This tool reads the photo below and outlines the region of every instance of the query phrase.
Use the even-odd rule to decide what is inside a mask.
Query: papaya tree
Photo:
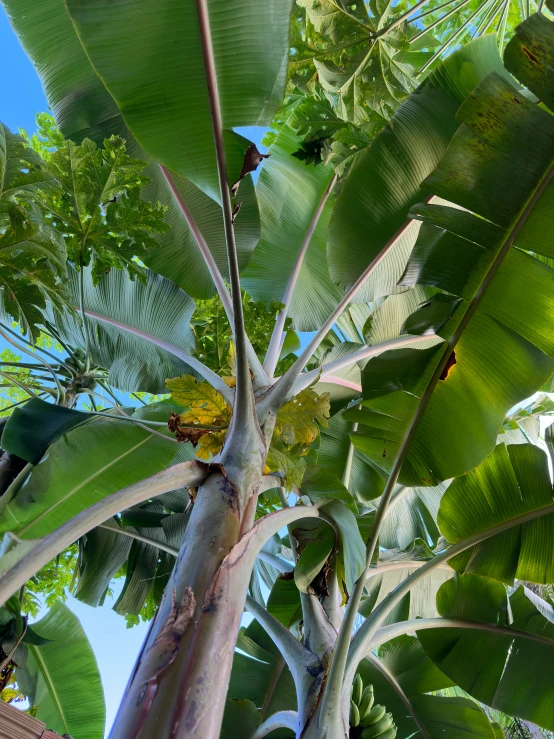
[[[7,380],[32,397],[9,415],[0,442],[11,462],[0,509],[4,545],[0,565],[0,597],[6,603],[57,556],[77,546],[76,597],[99,606],[117,572],[126,575],[116,611],[154,616],[110,736],[115,737],[318,737],[500,737],[503,731],[492,710],[553,731],[551,665],[554,652],[554,607],[551,601],[554,499],[547,455],[538,445],[541,415],[552,412],[547,396],[521,403],[549,385],[554,371],[551,208],[554,167],[554,26],[545,14],[527,9],[502,58],[495,35],[478,37],[443,60],[423,42],[408,55],[414,29],[405,23],[416,7],[298,3],[302,11],[280,0],[180,3],[2,0],[14,28],[41,77],[57,124],[40,144],[3,132],[1,210],[8,282],[3,283],[2,337],[20,351],[42,357],[27,368],[11,359]],[[269,124],[275,129],[266,155],[234,129]],[[364,29],[349,58],[327,45],[350,33],[352,22]],[[508,4],[484,3],[480,31],[506,19]],[[123,404],[118,392],[171,395],[137,407]],[[39,330],[62,348],[56,356],[34,351]],[[307,45],[299,73],[295,36]],[[81,707],[87,721],[95,711],[92,700]],[[241,628],[245,607],[254,620]]]

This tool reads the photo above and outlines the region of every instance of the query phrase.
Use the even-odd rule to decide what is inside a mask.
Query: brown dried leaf
[[[233,185],[231,189],[232,194],[236,197],[241,180],[249,173],[255,171],[264,159],[269,157],[269,154],[263,154],[258,151],[255,144],[251,144],[246,150],[242,169],[238,180]]]

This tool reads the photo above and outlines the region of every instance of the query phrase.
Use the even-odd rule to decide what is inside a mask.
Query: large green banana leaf
[[[137,280],[131,282],[125,273],[113,269],[103,277],[97,287],[93,285],[90,267],[84,269],[84,298],[85,310],[91,313],[86,319],[93,338],[91,349],[93,360],[96,364],[108,370],[110,384],[123,391],[163,392],[166,378],[190,372],[190,368],[184,362],[153,343],[132,333],[133,329],[174,345],[189,354],[194,352],[195,340],[190,325],[190,320],[195,308],[195,302],[171,281],[149,270],[144,284]],[[73,313],[56,314],[54,320],[62,339],[74,347],[84,347],[83,329],[79,318]],[[75,307],[79,306],[78,272],[70,269],[68,285]],[[109,323],[101,318],[121,323],[126,328],[120,328]]]
[[[421,183],[437,166],[459,124],[455,118],[458,107],[479,82],[493,71],[508,78],[501,61],[494,36],[489,35],[466,44],[441,63],[400,107],[391,121],[357,162],[340,193],[330,224],[327,251],[329,267],[332,279],[342,285],[352,285],[371,262],[406,221],[410,206],[424,199],[429,193],[421,189]]]
[[[529,444],[506,445],[500,444],[480,466],[466,475],[453,481],[441,501],[438,520],[441,531],[449,542],[454,543],[520,515],[552,504],[553,494],[546,454],[536,446]],[[458,571],[486,576],[512,585],[515,579],[539,583],[552,583],[554,579],[552,552],[554,548],[554,516],[550,514],[513,528],[476,546],[451,560],[449,564]]]
[[[329,420],[327,429],[322,427],[320,437],[320,447],[318,451],[318,463],[342,480],[345,471],[349,452],[350,443],[349,434],[353,429],[353,424],[345,420],[343,411],[333,415]],[[354,448],[348,489],[358,502],[366,503],[379,497],[383,490],[385,481],[383,477],[375,467],[362,453]]]
[[[260,723],[260,715],[255,704],[251,701],[247,700],[236,700],[226,699],[225,710],[221,730],[220,739],[233,739],[239,732],[241,736],[252,736],[254,732],[258,727]]]
[[[376,661],[363,660],[360,665],[359,672],[365,684],[374,684],[375,702],[385,706],[392,713],[398,729],[397,739],[421,739],[421,733],[412,715],[401,698],[398,689],[409,700],[412,710],[424,725],[430,739],[465,739],[470,736],[480,739],[494,739],[494,733],[486,714],[475,702],[462,698],[449,698],[426,694],[448,688],[454,685],[451,679],[437,668],[425,653],[416,638],[405,635],[391,640],[379,648]]]
[[[296,710],[297,705],[295,688],[291,673],[278,649],[257,621],[252,621],[247,628],[241,628],[237,642],[237,650],[234,656],[228,698],[235,699],[247,699],[253,701],[262,711],[264,719],[278,711],[285,710]]]
[[[80,40],[98,75],[117,104],[125,121],[140,144],[155,160],[198,185],[217,200],[219,193],[209,102],[196,4],[165,0],[154,4],[146,0],[130,0],[116,4],[102,0],[93,3],[80,0],[68,0],[65,4]],[[238,126],[267,125],[283,98],[286,77],[289,31],[290,2],[279,0],[258,0],[255,6],[244,0],[210,0],[208,6],[217,77],[220,90],[223,125],[227,132],[226,148],[229,177],[239,179],[244,156],[244,142],[231,129]]]
[[[421,538],[429,546],[436,546],[439,536],[439,529],[437,525],[437,518],[441,500],[448,486],[448,482],[443,482],[436,486],[417,487],[405,489],[400,486],[395,490],[393,499],[380,532],[380,545],[388,549],[407,549],[416,538]]]
[[[49,403],[38,398],[31,398],[23,406],[16,408],[8,418],[1,437],[2,448],[34,465],[39,462],[49,446],[70,430],[98,417],[94,414],[80,411]]]
[[[53,531],[81,511],[112,493],[147,477],[169,465],[177,453],[177,445],[171,438],[165,439],[127,421],[107,420],[101,418],[86,425],[75,428],[52,445],[44,458],[34,469],[29,479],[0,515],[0,531],[13,531],[21,538],[36,538]]]
[[[424,650],[440,669],[473,697],[491,707],[530,721],[550,730],[554,729],[554,714],[551,709],[554,698],[554,684],[551,667],[554,656],[554,608],[522,586],[508,599],[503,584],[470,574],[456,577],[444,584],[437,596],[437,605],[442,617],[492,623],[502,625],[509,623],[510,627],[553,640],[553,647],[524,638],[498,634],[488,631],[472,631],[456,628],[420,630],[418,636]]]
[[[46,0],[38,4],[31,0],[3,2],[13,27],[42,80],[46,95],[62,133],[78,143],[88,136],[100,146],[104,139],[114,134],[124,137],[131,156],[151,162],[150,157],[133,137],[112,97],[93,67],[78,37],[63,0]],[[142,192],[144,199],[161,202],[169,208],[166,218],[172,229],[159,237],[160,248],[145,260],[149,266],[173,280],[194,297],[205,299],[214,294],[214,286],[204,261],[199,257],[197,244],[157,164],[152,161],[145,173],[151,180]],[[175,184],[187,204],[211,251],[221,272],[226,275],[228,269],[221,210],[218,204],[196,186],[181,177],[174,175]],[[244,267],[259,237],[259,219],[251,177],[249,175],[241,185],[242,208],[234,226],[240,267]],[[242,150],[248,146],[248,142],[242,138]]]
[[[335,173],[330,166],[306,164],[292,155],[300,148],[301,140],[291,129],[284,127],[269,150],[271,157],[264,165],[256,187],[262,222],[261,238],[248,266],[241,276],[244,288],[256,300],[281,302],[311,222]],[[325,238],[335,198],[330,195],[309,244],[297,281],[289,311],[295,329],[302,331],[316,331],[327,318],[342,297],[342,291],[330,281],[325,256]]]
[[[127,560],[132,543],[132,539],[119,533],[102,528],[96,528],[86,534],[80,544],[81,548],[81,565],[77,590],[74,597],[94,607],[100,605],[112,578]],[[116,526],[114,519],[110,519],[107,523]]]
[[[416,206],[413,213],[424,222],[403,277],[403,284],[431,286],[449,293],[436,296],[406,321],[405,332],[439,334],[447,343],[431,349],[390,351],[367,363],[362,380],[365,410],[360,412],[361,429],[353,443],[386,471],[390,471],[416,409],[423,410],[400,474],[400,483],[412,485],[432,484],[475,468],[493,448],[507,410],[539,388],[552,373],[554,350],[552,283],[554,270],[517,248],[520,227],[527,222],[532,230],[535,216],[545,225],[545,204],[552,198],[550,180],[554,171],[554,122],[552,116],[520,94],[504,77],[493,74],[480,84],[457,113],[461,125],[439,166],[423,185],[428,190],[464,209],[433,205]],[[542,39],[548,49],[548,34]]]
[[[105,708],[102,684],[95,657],[90,644],[76,616],[62,603],[58,600],[43,619],[33,624],[33,630],[48,642],[40,646],[28,645],[28,657],[26,667],[16,670],[16,678],[21,690],[37,708],[36,717],[45,723],[48,728],[60,734],[69,735],[76,739],[102,739],[104,734]]]
[[[416,583],[409,592],[389,614],[384,624],[388,624],[420,618],[435,618],[438,614],[436,607],[436,598],[439,588],[454,575],[453,571],[446,565],[433,571]],[[400,569],[392,569],[371,577],[366,586],[367,596],[362,601],[359,612],[362,616],[366,617],[400,584],[414,572],[414,567],[405,566]],[[379,560],[378,566],[388,565],[395,561],[392,556]],[[402,553],[398,552],[396,562],[401,562]]]
[[[204,299],[211,298],[215,291],[214,284],[203,259],[199,253],[197,244],[181,212],[177,208],[172,194],[168,191],[167,184],[156,164],[152,164],[145,170],[151,181],[142,191],[143,199],[161,202],[169,207],[166,219],[172,229],[158,237],[159,248],[151,250],[143,260],[148,267],[170,279],[195,298]],[[222,212],[218,204],[192,183],[175,175],[173,179],[203,236],[222,275],[228,276],[228,264]],[[252,177],[248,175],[240,185],[240,196],[241,208],[235,219],[234,231],[236,240],[239,269],[245,268],[260,237],[260,216]],[[142,151],[135,156],[143,156]]]

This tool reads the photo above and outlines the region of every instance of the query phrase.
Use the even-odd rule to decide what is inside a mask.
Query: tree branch
[[[87,310],[86,314],[100,321],[107,323],[148,341],[163,349],[174,356],[180,359],[202,375],[209,383],[215,389],[221,394],[230,405],[233,405],[234,399],[234,394],[231,388],[229,388],[219,376],[197,359],[178,347],[170,343],[128,325],[102,315]]]
[[[279,728],[287,728],[296,733],[298,726],[298,714],[294,711],[282,711],[274,714],[260,725],[252,735],[250,739],[262,739],[275,730]]]
[[[554,648],[554,640],[541,635],[491,623],[468,621],[461,619],[435,618],[422,619],[417,619],[395,623],[381,628],[375,633],[375,639],[372,646],[374,648],[387,642],[394,638],[404,634],[428,629],[447,628],[458,628],[470,630],[486,631],[514,637],[526,639]]]
[[[470,548],[515,526],[521,525],[540,517],[554,512],[554,504],[550,504],[505,521],[452,546],[432,559],[424,563],[413,573],[395,588],[374,610],[357,632],[352,640],[348,656],[348,670],[346,675],[353,675],[359,662],[368,651],[374,646],[373,637],[377,629],[383,622],[389,613],[412,588],[420,580],[428,573],[443,565],[456,555]]]
[[[318,380],[324,382],[328,379],[326,376],[345,368],[356,362],[372,358],[384,352],[395,349],[404,348],[405,346],[435,339],[443,340],[434,334],[424,336],[413,336],[409,335],[403,336],[372,346],[366,347],[346,356],[332,361],[308,372],[301,374],[294,384],[290,393],[290,397],[295,395]]]
[[[207,0],[196,0],[200,34],[212,121],[215,148],[228,257],[234,324],[234,336],[236,351],[236,386],[233,419],[233,426],[250,425],[255,415],[255,406],[247,354],[247,340],[244,323],[238,262],[233,221],[231,198],[229,187],[221,111]]]
[[[422,6],[428,2],[428,0],[420,0],[418,2],[403,13],[388,25],[381,29],[376,33],[370,36],[371,39],[377,39],[387,34],[391,30],[395,28],[408,18],[417,10]]]
[[[294,571],[294,565],[281,557],[270,553],[262,549],[259,553],[258,556],[259,559],[269,564],[282,573],[290,573]]]
[[[493,2],[493,0],[485,0],[469,18],[448,38],[425,64],[421,68],[417,76],[420,76],[425,73],[434,62],[441,57],[444,52],[463,35],[468,28],[470,28],[474,20],[483,10],[487,10]],[[444,20],[447,16],[452,14],[456,9],[444,15],[441,20]],[[430,30],[431,26],[429,26],[427,30]]]
[[[442,16],[409,39],[409,43],[412,44],[421,38],[438,25],[460,10],[471,1],[469,0],[462,0],[462,1],[443,16]],[[430,14],[436,13],[446,7],[452,5],[452,1],[449,1],[427,11],[412,19],[412,23],[420,20]]]
[[[98,527],[114,532],[152,546],[172,555],[172,556],[177,557],[179,553],[179,550],[164,543],[154,539],[142,535],[136,532],[121,528],[117,526],[111,526],[102,522]]]
[[[276,411],[285,401],[294,383],[313,354],[335,322],[353,299],[358,291],[374,270],[378,267],[411,224],[412,220],[408,219],[389,240],[346,294],[302,353],[289,369],[260,399],[258,403],[258,413],[261,421],[269,411]],[[424,202],[428,202],[435,196],[431,196]]]
[[[51,358],[55,362],[65,367],[72,376],[76,376],[75,368],[71,367],[71,365],[66,364],[63,359],[58,358],[43,348],[31,342],[21,335],[17,333],[3,324],[3,329],[19,341],[26,344],[33,352],[33,356],[35,356],[35,352],[40,352]],[[52,337],[61,344],[61,342],[58,337]]]
[[[275,643],[286,662],[293,675],[299,670],[300,666],[305,667],[311,667],[320,665],[319,659],[296,639],[291,632],[261,605],[255,599],[248,595],[246,601],[246,608],[256,619]]]
[[[369,569],[366,580],[368,580],[376,576],[379,576],[386,572],[394,571],[400,569],[419,569],[432,560],[398,560],[400,561],[388,562],[376,566]],[[449,571],[453,574],[454,570],[447,564],[442,564],[437,566],[438,569]]]
[[[403,690],[396,678],[385,665],[377,656],[370,652],[366,655],[366,659],[372,663],[381,673],[387,680],[395,691],[406,708],[412,717],[418,728],[421,733],[423,739],[431,739],[424,725],[415,710],[410,700]]]
[[[56,386],[58,395],[57,398],[57,405],[62,404],[65,398],[65,392],[53,368],[39,353],[35,353],[19,344],[0,326],[0,334],[4,339],[18,350],[32,357],[36,357],[39,361],[47,370],[53,379]]]
[[[328,199],[337,180],[337,175],[334,175],[325,191],[309,225],[296,260],[281,302],[284,304],[284,308],[278,314],[264,362],[264,368],[269,378],[273,378],[275,370],[280,354],[284,338],[284,329],[294,290],[309,244]]]
[[[208,467],[196,460],[172,466],[146,479],[113,493],[77,515],[47,536],[37,540],[21,540],[12,534],[8,534],[10,541],[5,537],[0,555],[0,602],[4,602],[40,569],[76,540],[123,509],[164,493],[183,487],[198,487],[208,475]]]
[[[194,218],[176,185],[171,174],[167,168],[160,164],[160,168],[183,214],[192,233],[214,283],[231,326],[233,326],[233,307],[227,287],[210,250]],[[269,383],[268,377],[261,364],[249,340],[247,344],[248,358],[257,383],[263,386]]]
[[[336,641],[337,631],[331,622],[318,598],[312,594],[300,592],[300,597],[304,627],[304,643],[309,650],[318,656],[322,663],[326,664]],[[287,529],[294,562],[296,563],[298,556],[292,525],[288,525]],[[284,488],[280,487],[279,494],[283,511],[292,510],[289,505]],[[338,533],[333,522],[330,522],[334,529],[338,538]]]

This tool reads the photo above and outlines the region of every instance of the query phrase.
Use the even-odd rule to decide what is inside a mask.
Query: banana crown
[[[374,692],[373,685],[364,686],[361,676],[357,673],[353,682],[350,706],[350,738],[355,739],[373,739],[377,737],[381,739],[395,739],[397,730],[391,713],[387,713],[385,706],[374,704]]]

